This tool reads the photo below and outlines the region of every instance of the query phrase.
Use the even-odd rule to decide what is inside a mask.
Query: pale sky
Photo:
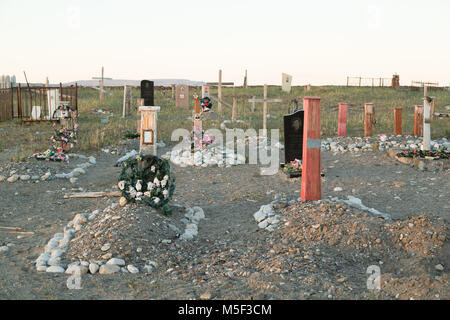
[[[293,75],[293,85],[345,84],[347,76],[390,77],[395,73],[400,74],[401,85],[409,85],[412,80],[433,81],[445,86],[450,84],[450,0],[405,0],[389,1],[343,0],[339,1],[323,0],[315,1],[267,0],[177,0],[165,1],[105,0],[33,1],[0,0],[0,74],[16,74],[18,81],[24,82],[24,69],[30,82],[44,82],[47,75],[53,83],[89,79],[100,74],[101,66],[105,66],[105,77],[134,80],[179,78],[200,81],[217,81],[219,68],[223,70],[223,81],[233,81],[238,85],[242,85],[245,69],[248,70],[249,85],[281,84],[281,72]]]

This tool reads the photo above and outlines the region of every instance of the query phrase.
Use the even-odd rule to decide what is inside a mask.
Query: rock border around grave
[[[411,166],[411,167],[415,167],[422,171],[442,171],[450,169],[450,159],[435,159],[419,158],[413,157],[415,158],[405,157],[399,157],[398,154],[404,150],[392,148],[388,150],[388,156],[394,159],[403,164]]]
[[[77,275],[88,274],[104,274],[106,275],[118,273],[126,273],[137,274],[140,272],[150,273],[159,265],[155,262],[149,260],[147,264],[140,268],[131,264],[127,264],[125,260],[117,258],[111,256],[105,263],[98,261],[91,262],[85,261],[74,261],[66,265],[62,263],[61,258],[64,253],[68,250],[70,243],[75,237],[76,233],[82,229],[87,224],[101,214],[110,212],[119,207],[119,203],[113,203],[103,210],[94,210],[91,214],[85,213],[77,213],[74,217],[64,228],[62,233],[56,233],[47,243],[44,248],[44,252],[41,253],[35,261],[35,267],[38,272],[75,274]],[[198,236],[198,225],[201,220],[205,219],[205,215],[203,209],[197,206],[191,208],[183,206],[187,212],[181,220],[186,226],[183,234],[179,235],[178,239],[181,241],[187,241],[192,240]],[[172,240],[162,240],[162,243],[170,243]]]
[[[86,174],[86,169],[96,164],[96,158],[92,156],[87,157],[87,156],[76,154],[70,154],[71,157],[78,157],[82,159],[87,159],[88,161],[84,163],[79,164],[75,169],[68,173],[59,173],[52,176],[51,171],[47,171],[44,175],[40,176],[39,175],[25,174],[21,175],[16,173],[7,178],[0,174],[0,182],[7,182],[11,183],[20,182],[31,181],[29,182],[49,181],[55,179],[67,179],[73,184],[78,181],[78,176]]]

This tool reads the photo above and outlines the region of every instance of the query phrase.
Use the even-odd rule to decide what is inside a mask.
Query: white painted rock
[[[132,265],[128,265],[127,268],[128,271],[133,274],[139,273],[139,269],[136,267]]]
[[[122,259],[116,258],[112,258],[105,264],[110,265],[125,266],[125,261]]]
[[[112,274],[116,273],[120,271],[120,267],[114,264],[104,264],[106,265],[102,265],[99,270],[99,274]]]
[[[83,274],[87,274],[88,270],[88,268],[84,266],[80,265],[70,265],[65,272],[67,274],[79,274],[79,275]]]
[[[339,187],[335,187],[334,190],[335,192],[339,192],[343,191],[343,188]]]
[[[265,214],[261,209],[255,213],[254,216],[255,220],[258,222],[260,222],[264,220],[267,216],[267,214]]]
[[[89,272],[92,274],[98,273],[97,272],[99,269],[99,265],[95,263],[91,263],[89,266]]]
[[[65,272],[64,268],[63,268],[60,266],[51,266],[46,269],[47,274],[48,273],[63,273]]]
[[[27,181],[31,179],[30,175],[21,175],[20,178],[20,180],[25,181]]]
[[[101,251],[107,251],[111,248],[111,244],[109,243],[104,244],[101,248]]]

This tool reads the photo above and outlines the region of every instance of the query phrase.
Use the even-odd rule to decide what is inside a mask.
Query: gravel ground
[[[141,267],[150,259],[158,265],[151,273],[102,275],[82,275],[82,290],[69,290],[66,285],[69,275],[38,273],[33,263],[54,233],[62,232],[64,226],[77,214],[106,208],[119,198],[79,199],[64,199],[63,195],[73,189],[92,191],[115,190],[120,169],[113,166],[119,156],[102,152],[94,155],[98,162],[74,185],[60,179],[36,184],[26,182],[0,183],[0,226],[17,227],[35,234],[23,235],[0,229],[0,246],[11,244],[6,252],[0,252],[0,299],[230,299],[449,299],[448,264],[450,257],[448,240],[450,172],[425,172],[400,164],[381,152],[366,152],[358,154],[322,152],[323,166],[328,170],[323,182],[323,199],[357,197],[367,206],[388,214],[394,221],[389,222],[340,204],[308,202],[288,205],[282,202],[299,199],[301,182],[297,179],[287,180],[282,172],[272,176],[260,176],[258,166],[244,165],[228,168],[173,167],[177,184],[173,203],[179,206],[172,216],[166,217],[148,208],[131,205],[124,208],[117,207],[108,215],[119,216],[114,225],[90,221],[80,235],[111,228],[110,236],[100,241],[80,241],[66,254],[66,259],[100,259],[102,252],[99,247],[107,241],[111,244],[111,253]],[[192,241],[177,240],[177,232],[167,227],[170,224],[182,230],[184,213],[180,206],[202,206],[207,218],[198,224],[199,235]],[[284,221],[273,233],[259,229],[253,215],[259,208],[277,199],[276,209]],[[382,275],[382,290],[373,292],[366,289],[367,269],[371,265],[379,265]],[[133,141],[122,145],[122,153],[132,147]],[[339,186],[343,191],[333,191]]]

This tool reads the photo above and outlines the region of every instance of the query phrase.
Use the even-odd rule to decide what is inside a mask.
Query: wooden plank
[[[342,137],[346,136],[346,128],[348,112],[348,104],[346,103],[339,103],[339,107],[338,124],[338,136]]]
[[[394,108],[394,135],[402,135],[402,108]]]
[[[258,102],[259,103],[265,103],[263,102],[272,103],[280,103],[284,101],[281,99],[259,99],[251,98],[253,99],[249,99],[248,102],[254,103]]]
[[[64,199],[75,198],[91,198],[110,197],[121,197],[122,195],[121,191],[113,191],[111,192],[85,192],[68,194],[64,195]]]
[[[372,103],[366,103],[364,106],[364,137],[371,137],[373,134],[372,126],[374,121],[374,107]]]

